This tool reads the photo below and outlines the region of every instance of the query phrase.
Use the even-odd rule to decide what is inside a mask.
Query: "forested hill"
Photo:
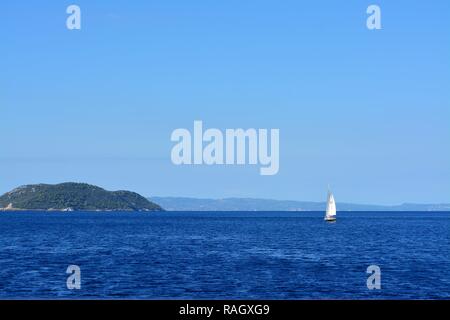
[[[91,185],[84,183],[74,183],[70,182],[53,185],[47,184],[38,184],[22,186],[4,194],[0,198],[0,207],[7,210],[38,210],[95,211],[159,211],[163,210],[160,206],[138,194],[134,192],[126,191],[108,191],[97,186]]]

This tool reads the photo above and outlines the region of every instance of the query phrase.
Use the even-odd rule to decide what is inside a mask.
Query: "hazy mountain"
[[[174,211],[324,211],[326,206],[325,202],[296,201],[244,198],[207,199],[176,197],[151,197],[150,200],[162,206],[165,210]],[[450,204],[418,204],[408,203],[392,206],[372,205],[345,203],[337,203],[338,211],[450,211]]]

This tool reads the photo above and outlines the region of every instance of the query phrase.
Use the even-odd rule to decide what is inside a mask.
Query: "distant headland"
[[[204,199],[180,197],[152,197],[148,199],[157,203],[163,207],[168,211],[324,211],[326,207],[326,202],[321,202],[284,200],[245,198]],[[337,211],[432,211],[450,211],[450,203],[432,204],[406,203],[396,205],[383,205],[361,204],[337,202]]]
[[[164,211],[159,205],[134,192],[126,191],[108,191],[100,187],[84,183],[78,183],[69,182],[54,185],[48,184],[41,184],[25,185],[17,188],[0,196],[0,211],[7,211],[36,210],[55,211]]]

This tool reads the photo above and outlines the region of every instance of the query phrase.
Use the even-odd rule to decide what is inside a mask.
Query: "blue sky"
[[[128,189],[148,196],[251,197],[321,201],[326,197],[326,186],[330,183],[338,201],[385,204],[407,202],[450,202],[450,1],[262,1],[102,1],[16,1],[3,4],[0,14],[1,59],[0,64],[0,98],[2,150],[0,154],[0,194],[22,184],[76,181],[96,184],[111,190]],[[174,166],[170,159],[170,133],[177,128],[192,128],[194,120],[203,120],[204,126],[216,128],[280,128],[280,172],[274,176],[259,176],[259,166]],[[67,5],[78,4],[82,11],[82,30],[70,32],[65,26]],[[366,28],[366,7],[377,3],[382,9],[382,30],[371,31]]]

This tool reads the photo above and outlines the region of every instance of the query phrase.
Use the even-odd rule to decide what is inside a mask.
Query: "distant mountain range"
[[[151,197],[150,200],[158,204],[168,211],[324,211],[326,206],[325,202],[296,201],[244,198],[206,199],[178,197]],[[346,203],[337,203],[337,207],[338,211],[450,211],[450,204],[423,204],[407,203],[389,206],[385,205],[373,205]]]
[[[73,183],[69,182],[54,185],[44,184],[25,185],[17,188],[0,196],[0,210],[4,211],[27,210],[78,211],[162,211],[161,207],[142,196],[136,193],[128,191],[108,191],[96,186],[83,183]]]
[[[0,196],[0,211],[31,210],[76,211],[200,211],[324,211],[326,206],[325,202],[295,201],[246,198],[207,199],[178,197],[156,197],[146,198],[134,192],[126,191],[108,191],[102,188],[84,183],[68,182],[54,185],[44,184],[24,185]],[[422,204],[406,203],[399,205],[388,206],[384,205],[373,205],[346,203],[337,203],[337,211],[450,211],[450,204]]]

